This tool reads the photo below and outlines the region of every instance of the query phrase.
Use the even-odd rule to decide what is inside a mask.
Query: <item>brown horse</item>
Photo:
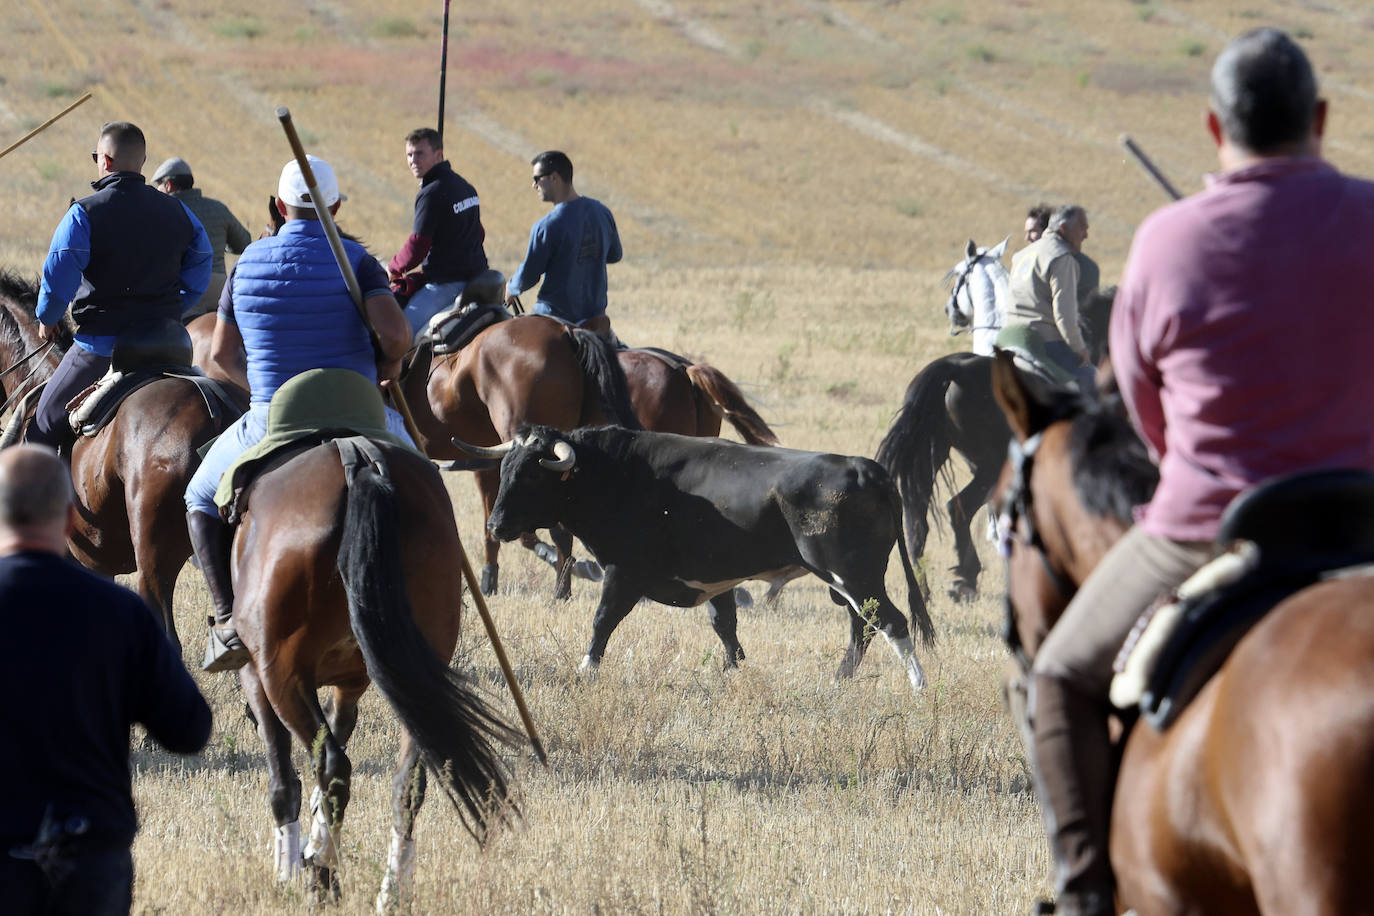
[[[659,431],[710,437],[720,432],[722,416],[751,444],[777,444],[776,437],[729,379],[711,366],[667,359],[645,350],[614,350],[592,332],[570,329],[549,317],[527,315],[491,325],[457,353],[434,356],[426,343],[421,345],[403,378],[403,391],[414,415],[424,451],[434,459],[463,459],[469,457],[452,443],[453,438],[475,445],[493,446],[510,439],[522,424],[541,424],[565,430],[612,421]],[[559,574],[554,593],[561,598],[570,595],[572,537],[563,530],[553,529]],[[485,560],[481,588],[487,595],[497,590],[499,541],[484,529]],[[499,469],[486,468],[475,471],[486,517],[490,515],[499,487]]]
[[[353,453],[347,440],[333,440],[308,449],[263,473],[250,487],[234,546],[235,624],[253,659],[240,672],[242,687],[267,748],[271,809],[277,825],[276,867],[284,880],[300,866],[301,783],[291,761],[291,737],[309,750],[317,782],[312,799],[313,826],[304,859],[319,894],[338,895],[339,831],[349,798],[351,766],[344,749],[356,723],[358,699],[372,681],[397,714],[404,730],[394,784],[391,848],[378,908],[407,902],[414,865],[413,824],[425,794],[425,765],[432,771],[480,843],[490,824],[511,812],[506,770],[493,744],[514,742],[519,736],[486,706],[467,679],[449,667],[459,631],[461,584],[458,536],[448,495],[434,465],[408,449],[378,442],[346,471],[340,456]],[[327,713],[316,695],[321,687],[333,687]]]
[[[1374,896],[1374,839],[1368,829],[1374,805],[1374,576],[1328,580],[1300,591],[1271,610],[1237,645],[1221,668],[1165,732],[1139,723],[1125,738],[1112,816],[1110,844],[1120,906],[1142,913],[1333,914],[1369,912]],[[1076,589],[1129,524],[1130,486],[1152,488],[1146,457],[1123,418],[1104,418],[1101,406],[1044,399],[1025,386],[1001,359],[994,370],[994,388],[1018,443],[1033,442],[1033,459],[1009,488],[1016,519],[1008,563],[1008,638],[1027,666]]]
[[[194,382],[165,377],[136,390],[121,405],[114,419],[92,438],[79,437],[71,451],[71,469],[79,520],[68,544],[72,556],[88,568],[106,575],[135,574],[134,588],[160,616],[169,636],[178,643],[172,604],[175,581],[191,552],[182,499],[187,483],[201,461],[197,450],[235,420],[235,412],[212,413]],[[39,343],[35,313],[38,288],[12,275],[0,273],[0,361],[10,366]],[[32,382],[47,381],[72,339],[65,334],[56,347],[33,360],[40,363]],[[246,409],[248,399],[243,395],[237,409]]]

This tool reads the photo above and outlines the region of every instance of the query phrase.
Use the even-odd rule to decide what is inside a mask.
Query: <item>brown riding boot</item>
[[[1032,753],[1037,795],[1040,800],[1055,866],[1056,902],[1054,912],[1060,916],[1111,916],[1115,913],[1114,882],[1107,847],[1109,833],[1111,798],[1115,775],[1104,700],[1089,697],[1061,678],[1034,674],[1031,687]]]
[[[214,616],[208,619],[209,629],[209,642],[202,667],[202,671],[211,672],[235,670],[248,662],[250,654],[240,639],[231,622],[233,599],[230,564],[233,533],[232,528],[217,517],[193,510],[187,513],[188,530],[197,561],[205,577],[215,610]]]

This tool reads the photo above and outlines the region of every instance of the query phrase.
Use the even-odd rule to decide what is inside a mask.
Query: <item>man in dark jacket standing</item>
[[[37,312],[44,340],[56,340],[57,326],[71,304],[77,338],[42,393],[26,439],[54,448],[67,447],[73,435],[68,427],[65,404],[107,371],[117,335],[142,323],[181,317],[206,291],[213,259],[203,226],[183,204],[146,184],[141,171],[147,156],[143,131],[129,122],[111,122],[103,126],[93,158],[100,178],[91,184],[96,192],[73,203],[56,229],[45,261]]]
[[[130,849],[137,825],[130,778],[129,729],[135,721],[144,725],[153,739],[175,753],[192,754],[204,747],[212,728],[211,712],[152,612],[138,595],[65,559],[66,539],[77,519],[67,469],[50,449],[22,444],[0,453],[0,690],[0,732],[7,742],[0,756],[0,783],[7,787],[7,798],[0,810],[0,909],[14,914],[125,914],[131,907],[133,868]]]
[[[469,281],[488,268],[484,247],[485,234],[480,217],[479,197],[473,186],[454,171],[443,155],[442,137],[432,128],[418,128],[406,136],[406,158],[413,175],[422,182],[416,198],[412,235],[387,267],[393,288],[415,333],[421,332],[433,315],[453,304]]]

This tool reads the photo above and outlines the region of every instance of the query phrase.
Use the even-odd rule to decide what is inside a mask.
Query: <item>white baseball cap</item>
[[[278,197],[285,205],[308,209],[315,209],[315,204],[311,199],[310,191],[297,161],[293,159],[283,167],[278,186]],[[310,154],[307,158],[319,191],[328,207],[345,198],[340,194],[338,183],[334,171],[329,163]]]

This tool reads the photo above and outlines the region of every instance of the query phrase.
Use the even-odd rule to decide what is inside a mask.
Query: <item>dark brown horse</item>
[[[263,474],[251,485],[234,546],[235,624],[252,657],[239,676],[267,748],[271,808],[277,826],[276,867],[283,880],[301,865],[300,833],[301,783],[291,761],[292,736],[310,753],[317,784],[311,801],[313,824],[304,860],[319,893],[338,895],[339,832],[350,794],[351,765],[344,749],[356,723],[358,699],[372,681],[394,710],[404,730],[393,788],[392,840],[378,907],[407,903],[414,866],[413,825],[425,793],[425,767],[433,772],[473,834],[482,842],[489,826],[510,811],[506,769],[494,745],[516,741],[519,736],[495,716],[465,677],[449,667],[459,631],[461,584],[458,536],[448,495],[434,465],[408,449],[380,442],[347,472],[340,460],[348,445],[333,440],[306,450]],[[326,712],[316,694],[323,687],[333,688]]]
[[[1120,906],[1142,913],[1275,914],[1368,912],[1374,897],[1374,839],[1369,830],[1374,800],[1374,576],[1330,580],[1303,590],[1276,606],[1237,645],[1225,663],[1166,731],[1140,723],[1126,736],[1112,814],[1110,846]],[[994,386],[1018,442],[1040,435],[1028,473],[1022,479],[1018,511],[1038,538],[1012,538],[1008,569],[1009,634],[1031,660],[1077,588],[1130,523],[1125,486],[1134,478],[1149,486],[1143,469],[1120,479],[1102,470],[1137,467],[1127,453],[1145,454],[1125,422],[1101,423],[1100,409],[1046,400],[1030,389],[1006,365],[997,366]],[[1076,436],[1083,448],[1071,447],[1076,425],[1095,432]]]
[[[1006,456],[1010,433],[993,397],[991,382],[992,358],[961,352],[938,358],[919,371],[907,387],[902,404],[875,456],[896,482],[902,495],[908,552],[912,558],[922,557],[930,526],[931,505],[941,482],[951,491],[952,473],[947,464],[955,451],[965,459],[972,476],[933,516],[937,527],[947,519],[953,531],[957,560],[947,594],[957,601],[971,600],[977,593],[977,580],[982,568],[970,529],[972,517],[988,500]],[[1095,364],[1106,355],[1107,328],[1116,287],[1093,294],[1083,311],[1084,332]]]
[[[225,412],[213,415],[193,382],[164,377],[137,390],[122,403],[114,419],[92,438],[79,437],[71,451],[71,469],[79,520],[68,546],[74,558],[92,570],[111,576],[134,573],[134,588],[159,614],[170,637],[178,643],[172,605],[175,581],[191,552],[183,501],[184,488],[201,461],[197,450],[236,419],[236,414]],[[39,343],[35,314],[37,287],[6,273],[0,279],[0,362],[10,366]],[[65,335],[41,360],[32,382],[47,381],[72,339]],[[237,406],[241,410],[247,407],[246,395]]]
[[[437,356],[423,344],[403,379],[403,388],[419,429],[422,448],[434,459],[462,459],[469,457],[452,444],[453,437],[474,445],[493,446],[510,439],[521,424],[541,424],[565,430],[609,421],[689,435],[717,435],[724,417],[750,444],[777,444],[776,437],[730,380],[708,364],[682,364],[645,350],[614,350],[592,332],[569,329],[552,318],[528,315],[494,324],[457,353]],[[551,533],[558,553],[556,595],[570,595],[572,537],[557,528]],[[497,589],[499,541],[484,530],[485,561],[481,587],[488,595]],[[499,470],[489,467],[475,472],[486,516],[490,515],[499,487]]]

